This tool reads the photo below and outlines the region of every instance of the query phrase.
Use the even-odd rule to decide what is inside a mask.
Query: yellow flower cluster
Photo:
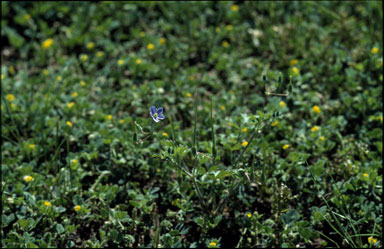
[[[280,101],[279,105],[281,106],[279,107],[283,107],[282,108],[286,106],[286,103],[284,101]]]
[[[70,127],[74,126],[73,125],[71,121],[67,121],[66,124]]]
[[[379,49],[377,47],[373,47],[371,51],[374,55],[375,54],[379,52]]]
[[[75,211],[77,212],[81,210],[81,206],[80,205],[76,205],[74,208]]]
[[[67,104],[68,108],[72,108],[73,107],[75,103],[74,102],[70,102]]]
[[[12,94],[8,94],[6,97],[8,101],[13,101],[15,98],[16,97]]]
[[[124,64],[124,60],[120,59],[117,61],[118,66],[119,65],[123,65]]]
[[[25,182],[29,182],[33,180],[34,178],[32,176],[26,175],[28,176],[24,176],[23,179]]]
[[[316,105],[312,107],[312,111],[315,113],[319,113],[317,114],[321,113],[321,110],[319,106]]]
[[[368,238],[368,242],[369,244],[373,244],[377,243],[377,238],[373,238],[372,236]]]
[[[275,126],[279,123],[278,122],[277,120],[275,121],[270,125],[274,127]]]
[[[248,143],[247,141],[243,141],[241,145],[244,147],[245,147],[249,144]]]
[[[153,50],[155,48],[154,44],[151,43],[147,45],[147,49],[149,50]]]
[[[49,38],[50,39],[46,39],[42,44],[42,48],[45,49],[50,48],[48,47],[52,46],[53,42],[53,39]]]
[[[112,120],[112,115],[108,115],[107,118],[108,120]]]
[[[314,125],[311,129],[312,132],[317,132],[319,129],[319,127],[315,125],[315,127]]]
[[[49,201],[45,201],[44,204],[44,205],[48,207],[52,205],[51,204]]]
[[[87,45],[88,49],[93,49],[95,45],[94,44],[93,42],[89,42]]]
[[[34,149],[35,148],[35,144],[30,144],[27,146],[31,149]]]
[[[168,137],[169,136],[168,133],[164,132],[161,134],[165,137]]]
[[[290,146],[289,144],[285,144],[283,147],[284,150],[288,149]]]

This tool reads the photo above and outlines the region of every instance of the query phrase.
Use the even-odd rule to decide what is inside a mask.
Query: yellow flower
[[[72,121],[67,121],[66,124],[71,127],[74,125],[70,122]]]
[[[28,19],[29,21],[31,17],[30,14],[25,14],[24,17],[24,19],[28,21]]]
[[[294,74],[298,75],[299,73],[299,69],[297,67],[293,67],[292,70]]]
[[[46,68],[45,70],[44,68],[43,73],[45,76],[48,76],[49,72]]]
[[[166,41],[166,39],[162,37],[162,39],[161,37],[159,41],[161,45],[164,45]]]
[[[48,207],[52,205],[51,204],[49,201],[45,201],[44,204],[44,205]]]
[[[221,28],[220,27],[216,27],[216,29],[215,29],[218,34],[221,30]]]
[[[74,164],[77,164],[78,162],[78,160],[77,159],[73,159],[71,162]]]
[[[28,175],[26,176],[24,176],[23,179],[25,182],[29,182],[33,180],[33,177]]]
[[[320,112],[321,114],[321,110],[319,106],[316,105],[312,107],[312,111],[319,114]]]
[[[229,124],[227,125],[232,126],[232,123],[230,122],[227,123]]]
[[[27,146],[31,149],[34,149],[35,148],[35,144],[29,144],[29,146]]]
[[[50,39],[46,39],[42,44],[43,49],[46,49],[50,47],[53,43],[53,39],[49,38]]]
[[[140,59],[136,59],[136,64],[141,64],[142,62],[142,60]]]
[[[118,65],[123,65],[124,64],[124,60],[120,59],[117,61]]]
[[[176,206],[178,203],[179,202],[179,198],[176,199],[171,202],[171,204]]]
[[[186,95],[186,97],[190,97],[189,98],[193,95],[191,93],[187,92]]]
[[[325,141],[327,139],[323,136],[321,136],[318,138],[322,141]]]
[[[164,132],[161,134],[165,137],[168,137],[169,136],[168,133]]]
[[[240,130],[244,133],[247,132],[247,128],[242,128],[242,130]]]
[[[221,110],[225,111],[223,110],[225,110],[225,106],[223,105],[220,106]]]
[[[270,125],[272,126],[276,126],[278,123],[277,119],[276,121],[275,121]]]
[[[290,66],[296,66],[294,65],[298,64],[298,60],[297,59],[294,59],[290,60]]]
[[[6,97],[8,101],[13,101],[15,98],[16,97],[12,94],[8,94]]]
[[[231,25],[226,25],[226,29],[229,31],[232,30],[233,26]]]
[[[368,177],[368,173],[364,173],[364,175],[363,173],[364,177]]]
[[[377,241],[377,239],[372,237],[372,236],[368,238],[368,243],[371,244],[375,244]]]
[[[74,209],[76,212],[80,211],[81,207],[82,206],[78,205],[74,207]]]
[[[241,145],[244,147],[245,147],[249,144],[248,143],[247,141],[243,141]]]
[[[112,115],[108,115],[107,118],[108,120],[112,120]]]
[[[12,74],[16,73],[15,72],[14,66],[11,65],[9,68],[9,72]]]
[[[223,47],[229,47],[229,43],[227,41],[223,41],[222,44]]]
[[[380,50],[376,47],[372,48],[371,52],[374,54],[378,53],[379,51]]]
[[[94,44],[93,42],[89,42],[87,45],[88,49],[93,49],[95,45]]]
[[[59,74],[56,78],[57,81],[61,81],[62,79],[62,78]]]
[[[283,147],[284,150],[288,149],[290,146],[289,144],[285,144]]]
[[[217,243],[212,241],[212,242],[209,243],[210,246],[216,246],[217,244]]]
[[[86,86],[86,82],[83,80],[81,80],[80,83],[81,86],[84,87]]]
[[[105,54],[101,51],[98,51],[96,54],[97,57],[101,57]]]
[[[153,50],[154,48],[154,44],[151,43],[147,45],[147,49],[149,50]]]
[[[239,9],[238,5],[232,5],[231,8],[232,11],[237,12]]]
[[[84,54],[83,55],[82,54],[80,58],[84,63],[88,58],[88,56]]]
[[[68,108],[72,108],[73,107],[75,103],[73,102],[69,102],[67,105]]]
[[[73,96],[74,98],[78,96],[78,93],[77,92],[73,92],[72,94],[72,98]]]
[[[315,127],[314,125],[311,129],[312,132],[317,132],[319,129],[319,127],[315,125]]]
[[[120,119],[119,122],[121,124],[122,124],[126,121],[124,119]]]
[[[280,101],[279,105],[281,106],[279,107],[283,107],[282,108],[286,106],[286,103],[284,101]]]
[[[251,218],[252,216],[251,212],[250,214],[249,212],[247,215],[248,218]]]

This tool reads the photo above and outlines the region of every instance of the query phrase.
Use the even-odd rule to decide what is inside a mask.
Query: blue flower
[[[165,118],[163,114],[163,108],[161,107],[160,106],[157,110],[155,106],[152,106],[150,109],[150,114],[153,119],[155,122],[159,122],[159,121],[164,119]]]

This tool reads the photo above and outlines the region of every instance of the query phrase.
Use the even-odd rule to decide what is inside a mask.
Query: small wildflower
[[[229,48],[229,43],[227,41],[223,41],[222,44],[222,46],[227,48],[228,46]]]
[[[136,64],[141,64],[142,62],[142,60],[138,58],[137,60],[136,58]]]
[[[279,105],[281,106],[279,107],[283,107],[282,108],[286,106],[286,103],[284,101],[280,101]]]
[[[220,27],[216,27],[215,30],[217,33],[221,32],[221,28]]]
[[[107,118],[108,120],[112,120],[112,115],[108,115]]]
[[[239,6],[237,5],[232,5],[231,8],[232,11],[237,12],[239,10]]]
[[[186,97],[190,98],[192,95],[191,93],[187,92],[186,95]]]
[[[93,42],[89,42],[87,45],[88,49],[93,49],[95,45],[94,44]]]
[[[289,144],[285,144],[283,147],[284,150],[288,149],[290,146]]]
[[[169,136],[168,133],[164,132],[161,134],[165,137],[168,137]]]
[[[73,107],[75,103],[73,102],[69,102],[67,105],[68,108],[72,108]]]
[[[248,218],[251,218],[252,216],[251,212],[250,214],[249,212],[247,215]]]
[[[241,145],[244,147],[245,147],[249,144],[248,143],[247,141],[243,141]]]
[[[377,239],[372,237],[372,236],[368,238],[368,243],[371,244],[375,244],[377,241]]]
[[[216,246],[217,244],[217,243],[213,241],[209,243],[209,246]]]
[[[275,126],[279,123],[278,122],[277,120],[275,121],[270,125],[274,127]]]
[[[78,162],[78,160],[77,159],[73,159],[71,162],[74,164],[77,164]]]
[[[364,175],[363,173],[364,177],[368,177],[368,173],[364,173]]]
[[[176,199],[171,202],[171,204],[176,206],[178,203],[179,202],[179,198]]]
[[[51,204],[49,201],[45,201],[44,204],[44,205],[48,207],[52,205]]]
[[[81,55],[80,59],[84,62],[88,59],[88,56],[86,54],[82,54],[84,55]]]
[[[325,141],[327,139],[323,136],[321,136],[318,138],[322,141]]]
[[[226,25],[226,29],[229,31],[233,29],[233,26],[231,25]]]
[[[120,59],[117,61],[118,66],[119,65],[123,65],[124,64],[124,60]]]
[[[154,44],[151,43],[147,45],[147,49],[149,50],[153,50],[154,48]]]
[[[374,54],[378,53],[379,51],[380,50],[376,47],[372,48],[371,52]]]
[[[315,127],[314,125],[311,129],[312,132],[317,132],[319,129],[319,127],[315,125]]]
[[[30,21],[31,15],[27,13],[27,14],[24,15],[24,19],[28,21],[29,19]]]
[[[297,67],[293,67],[292,70],[294,74],[298,75],[299,73],[299,69]]]
[[[321,110],[319,106],[316,105],[312,107],[312,111],[319,114],[320,112],[321,114]]]
[[[8,101],[13,101],[15,98],[16,97],[12,94],[7,94],[6,98],[7,98]]]
[[[29,182],[33,180],[33,177],[28,175],[26,176],[24,176],[23,179],[25,182]]]
[[[242,130],[240,130],[244,133],[247,132],[247,128],[242,128]]]
[[[119,122],[121,124],[122,124],[126,121],[124,119],[120,119]]]
[[[66,124],[70,127],[74,126],[73,125],[71,121],[67,121]]]
[[[86,82],[83,80],[81,80],[80,83],[81,86],[84,87],[86,86]]]
[[[101,57],[105,54],[101,51],[98,51],[96,54],[97,57]]]
[[[150,109],[150,114],[153,119],[155,122],[159,122],[159,121],[164,119],[165,118],[163,114],[163,108],[161,107],[160,106],[157,110],[156,106],[152,106]]]
[[[161,45],[164,45],[166,41],[166,39],[162,37],[162,39],[161,37],[159,41]]]
[[[76,212],[80,211],[81,207],[82,206],[78,205],[74,207],[74,209]]]
[[[220,106],[221,110],[225,111],[223,110],[225,110],[225,106],[223,105]]]
[[[73,92],[72,95],[73,98],[75,98],[79,95],[78,94],[77,92]]]
[[[294,59],[290,60],[290,66],[296,66],[294,65],[298,64],[298,60],[297,59]]]
[[[31,149],[34,149],[35,148],[35,144],[30,144],[27,146]]]
[[[62,78],[59,74],[56,78],[57,81],[61,81],[62,79]]]
[[[53,39],[49,38],[50,39],[46,39],[42,44],[42,48],[45,49],[49,48],[53,43]]]
[[[45,70],[44,68],[43,73],[45,76],[48,76],[49,72],[46,68]]]

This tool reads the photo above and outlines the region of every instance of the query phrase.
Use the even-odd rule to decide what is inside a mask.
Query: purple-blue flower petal
[[[156,122],[157,122],[161,121],[157,118],[154,118],[152,119]]]
[[[163,108],[161,107],[160,106],[157,110],[157,112],[159,115],[163,113]]]
[[[151,106],[150,111],[151,116],[153,117],[153,116],[156,112],[156,107],[155,106]]]
[[[163,114],[158,114],[158,119],[163,120],[165,117],[164,118]]]

